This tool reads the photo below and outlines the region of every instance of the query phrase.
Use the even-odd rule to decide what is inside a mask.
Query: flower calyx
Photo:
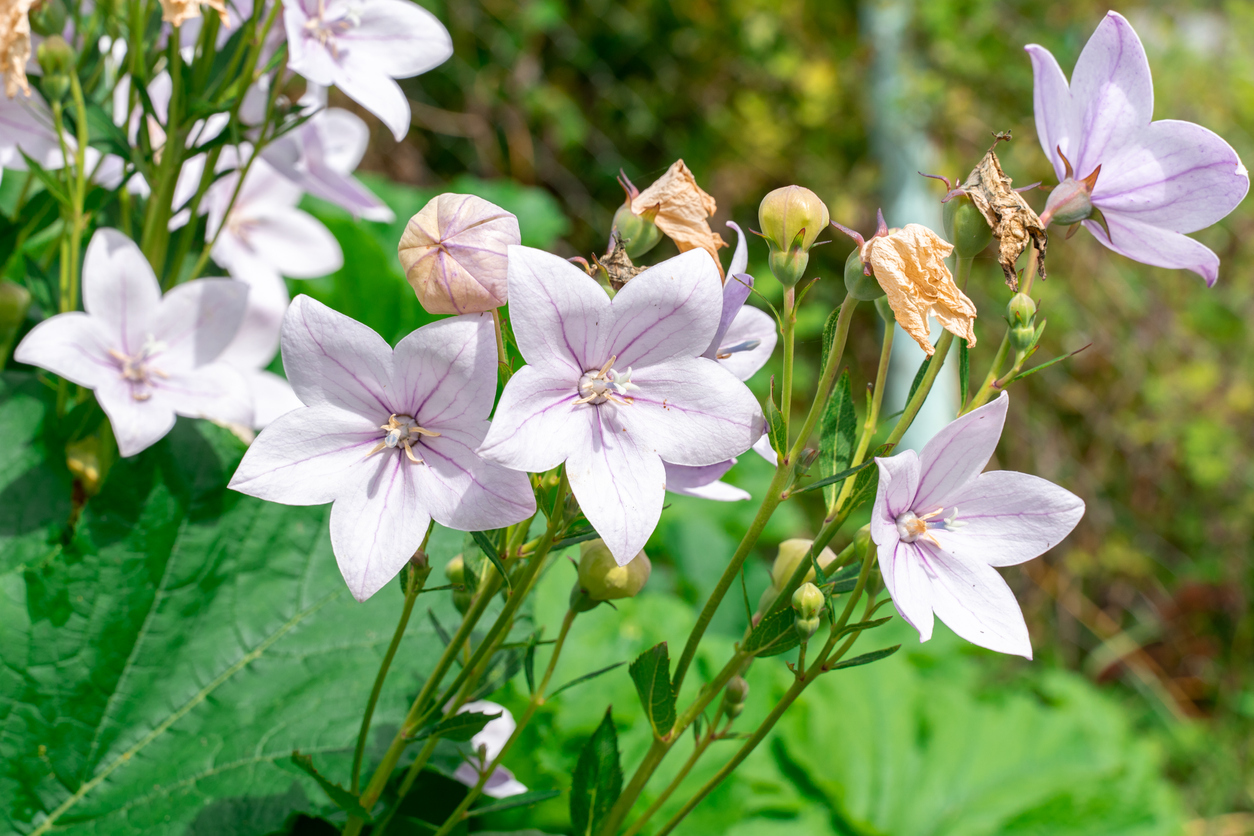
[[[1111,238],[1108,226],[1100,210],[1091,202],[1092,194],[1102,169],[1101,165],[1096,166],[1087,176],[1077,179],[1071,163],[1058,146],[1056,150],[1065,167],[1064,178],[1050,193],[1046,206],[1040,217],[1042,224],[1046,226],[1053,222],[1071,226],[1065,237],[1070,238],[1074,233],[1079,223],[1086,220],[1096,220],[1103,228],[1109,240]]]

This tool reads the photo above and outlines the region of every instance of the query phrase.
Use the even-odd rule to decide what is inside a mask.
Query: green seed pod
[[[43,0],[30,9],[29,20],[32,31],[36,34],[46,37],[62,34],[66,25],[67,15],[65,6],[62,0]]]
[[[954,246],[954,254],[963,258],[973,258],[984,250],[992,240],[992,231],[987,221],[968,195],[962,194],[953,197],[943,205],[943,220],[947,238]]]
[[[885,296],[885,292],[873,275],[869,276],[864,273],[863,266],[859,251],[856,247],[850,254],[846,261],[844,269],[844,280],[847,291],[855,299],[862,301],[873,301]]]
[[[617,210],[613,219],[612,229],[619,234],[628,257],[634,260],[644,255],[660,242],[663,234],[652,220],[633,213],[629,204],[623,204]]]

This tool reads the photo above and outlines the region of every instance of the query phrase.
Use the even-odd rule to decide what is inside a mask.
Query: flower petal
[[[1200,275],[1209,287],[1214,285],[1218,278],[1219,258],[1214,252],[1201,243],[1182,234],[1158,227],[1115,212],[1104,215],[1111,237],[1096,221],[1083,221],[1084,226],[1101,243],[1114,251],[1143,264],[1174,269],[1187,269]]]
[[[1153,111],[1153,88],[1148,60],[1138,36],[1124,17],[1113,11],[1108,13],[1084,47],[1076,63],[1071,80],[1071,96],[1076,115],[1079,145],[1070,159],[1077,176],[1084,177],[1124,147],[1126,143],[1149,125]]]
[[[161,302],[161,291],[153,270],[135,242],[115,229],[101,228],[93,236],[84,256],[82,290],[84,309],[100,321],[107,331],[118,338],[117,349],[128,355],[136,354],[146,339],[150,323]]]
[[[132,456],[146,449],[164,437],[174,426],[176,419],[175,411],[166,400],[156,397],[151,397],[145,400],[136,400],[132,395],[131,385],[119,377],[103,382],[94,389],[96,398],[108,418],[122,458]]]
[[[1244,198],[1249,188],[1249,177],[1234,149],[1217,134],[1201,126],[1184,121],[1162,120],[1150,124],[1125,151],[1104,164],[1092,196],[1093,203],[1105,213],[1117,212],[1123,216],[1176,232],[1189,233],[1210,226],[1230,213]]]
[[[284,316],[290,301],[285,281],[270,266],[255,258],[236,260],[231,269],[232,275],[249,286],[247,302],[242,321],[234,337],[218,356],[220,361],[229,363],[242,371],[260,369],[270,364],[278,350]]]
[[[720,479],[736,462],[736,458],[730,458],[724,461],[704,466],[687,466],[664,463],[666,476],[666,487],[669,492],[685,493],[690,489],[707,485]]]
[[[596,407],[573,404],[578,396],[575,381],[556,377],[530,364],[514,374],[504,388],[487,434],[477,451],[481,456],[515,470],[540,473],[559,465],[574,451],[592,444],[591,427]]]
[[[252,216],[253,225],[250,241],[258,256],[274,266],[281,274],[295,278],[316,278],[336,272],[343,266],[343,254],[338,242],[326,227],[311,215],[299,209],[269,205],[264,211],[255,211]]]
[[[614,411],[601,408],[587,410],[592,416],[592,439],[579,444],[567,461],[566,470],[572,491],[589,522],[596,530],[620,566],[629,563],[642,549],[658,523],[665,495],[665,471],[661,460],[652,450],[645,447],[617,419]]]
[[[366,52],[377,66],[393,78],[403,78],[422,74],[445,62],[454,53],[451,35],[436,16],[415,3],[399,0],[366,0],[352,5],[360,18],[360,24],[347,32],[340,40],[346,47],[350,61],[355,59]]]
[[[511,321],[520,352],[528,364],[552,369],[564,368],[574,372],[573,383],[587,370],[600,367],[610,356],[597,357],[599,331],[611,322],[610,299],[596,281],[564,259],[540,250],[516,245],[508,247],[508,285]]]
[[[877,457],[875,461],[879,472],[876,499],[874,503],[871,524],[872,539],[882,548],[886,547],[897,539],[896,518],[905,512],[911,510],[919,486],[920,460],[916,451],[906,449],[891,457]]]
[[[933,631],[933,581],[929,578],[923,556],[917,544],[896,541],[893,545],[879,548],[878,554],[883,580],[897,610],[906,621],[919,632],[921,642],[929,641]]]
[[[439,437],[422,437],[420,455],[426,466],[416,466],[414,478],[425,506],[433,518],[442,526],[463,531],[480,531],[498,529],[524,520],[536,514],[535,498],[526,474],[486,460],[474,452],[489,428],[486,420],[463,419],[461,428],[444,427]]]
[[[1033,658],[1030,639],[1021,609],[1011,590],[997,570],[983,563],[964,561],[920,540],[919,544],[933,572],[930,594],[932,608],[936,616],[959,636],[974,644],[999,652]]]
[[[163,348],[151,355],[155,363],[168,373],[193,369],[215,360],[235,337],[246,311],[249,289],[244,283],[228,279],[199,279],[178,285],[163,297],[149,324],[149,334]]]
[[[396,347],[393,357],[394,374],[389,397],[392,411],[415,417],[424,428],[440,431],[474,424],[487,418],[494,402],[497,377],[497,363],[494,330],[491,316],[470,314],[441,320],[421,327],[404,338]]]
[[[254,413],[253,418],[253,428],[262,429],[280,417],[304,406],[286,379],[267,371],[250,371],[240,370],[247,384],[252,397]]]
[[[1034,77],[1034,116],[1036,128],[1043,151],[1053,164],[1056,176],[1061,182],[1065,177],[1065,167],[1057,149],[1061,148],[1068,159],[1073,159],[1075,147],[1079,140],[1076,113],[1072,100],[1067,80],[1055,57],[1042,46],[1034,44],[1025,47],[1032,62]]]
[[[749,379],[770,360],[778,338],[776,323],[771,315],[755,307],[745,305],[740,311],[723,338],[717,361],[738,379],[744,381]],[[728,282],[736,281],[734,276]]]
[[[655,265],[636,276],[613,298],[611,326],[605,331],[598,354],[606,360],[612,355],[616,356],[615,368],[641,367],[679,357],[697,357],[707,349],[717,329],[722,309],[722,287],[717,265],[705,250],[694,249]]]
[[[501,799],[521,794],[527,792],[527,787],[515,778],[512,772],[504,766],[497,766],[484,784],[482,792],[489,797]]]
[[[228,486],[240,492],[270,501],[290,505],[316,505],[331,502],[359,484],[358,471],[367,464],[367,456],[380,440],[381,434],[377,426],[361,416],[333,406],[324,405],[296,409],[276,419],[260,433],[246,452]],[[377,455],[392,455],[394,451],[384,451]]]
[[[284,366],[288,379],[299,398],[308,406],[329,405],[348,409],[373,421],[384,421],[391,412],[387,387],[392,378],[393,360],[391,348],[379,335],[366,326],[302,294],[292,302],[284,319],[282,342]]]
[[[706,358],[678,358],[645,367],[632,376],[639,389],[630,393],[634,403],[626,405],[606,404],[601,409],[617,412],[619,421],[642,448],[651,450],[669,463],[692,466],[715,464],[745,452],[763,435],[765,422],[760,405],[747,387],[717,363]]]
[[[971,482],[984,468],[994,453],[1002,431],[1008,406],[1008,396],[1004,391],[997,399],[953,421],[927,442],[920,453],[920,478],[918,490],[910,509],[921,515],[950,504],[948,497]]]
[[[737,242],[728,271],[726,276],[732,276],[746,271],[748,263],[747,240],[741,228],[734,221],[727,221],[726,226],[734,230],[737,235]]]
[[[352,64],[339,67],[334,79],[335,84],[343,93],[379,118],[391,131],[397,142],[403,141],[409,130],[411,118],[410,106],[404,92],[393,78],[371,67]]]
[[[386,451],[370,460],[357,481],[337,498],[332,508],[330,523],[331,544],[341,572],[351,592],[358,601],[364,601],[388,583],[401,569],[421,545],[430,522],[430,516],[422,503],[414,477],[416,468],[398,451]]]
[[[53,316],[40,323],[28,333],[14,351],[14,359],[19,362],[40,367],[80,385],[93,388],[107,381],[119,379],[119,365],[109,356],[112,341],[100,321],[83,312],[70,312]]]
[[[205,418],[223,423],[251,426],[253,422],[252,396],[246,381],[238,371],[224,363],[204,364],[186,372],[172,372],[166,377],[152,383],[152,399],[170,407],[177,414],[194,418]]]
[[[703,356],[715,360],[720,347],[725,342],[724,336],[742,309],[751,291],[754,281],[751,275],[741,271],[737,273],[729,273],[723,287],[721,316],[715,333]]]
[[[934,532],[946,552],[967,563],[981,562],[994,566],[1014,565],[1036,557],[1056,545],[1072,531],[1083,515],[1086,506],[1079,497],[1047,480],[1032,475],[1007,471],[991,471],[980,475],[974,481],[949,496],[949,507],[958,509],[958,520],[965,524],[957,529]]]

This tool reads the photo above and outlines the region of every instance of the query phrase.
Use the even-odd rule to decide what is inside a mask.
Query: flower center
[[[573,403],[598,405],[610,401],[625,405],[631,404],[633,400],[629,393],[640,387],[631,382],[632,371],[630,367],[624,375],[612,368],[617,356],[612,356],[599,370],[589,370],[580,377],[577,387],[579,398]]]
[[[951,508],[949,514],[941,518],[940,515],[946,510],[942,507],[921,516],[916,515],[913,511],[906,511],[897,517],[895,523],[900,538],[903,542],[912,543],[920,539],[926,539],[939,547],[940,543],[931,532],[936,529],[952,531],[965,526],[966,522],[957,519],[958,511],[957,507]]]
[[[367,454],[367,458],[384,449],[402,448],[410,461],[416,464],[420,464],[424,461],[415,454],[412,446],[421,436],[440,437],[441,433],[428,430],[419,426],[414,418],[408,415],[392,414],[389,418],[388,423],[379,427],[384,433],[382,440]]]
[[[304,26],[307,36],[315,40],[329,50],[334,58],[339,59],[339,50],[336,40],[361,24],[360,11],[354,6],[344,6],[328,15],[325,8],[325,0],[319,0],[317,16],[307,20]]]
[[[133,400],[144,401],[150,398],[154,378],[167,379],[169,375],[149,362],[153,357],[166,349],[166,344],[156,340],[151,333],[135,355],[127,355],[115,349],[110,349],[109,354],[117,364],[120,377],[132,384],[131,393]]]

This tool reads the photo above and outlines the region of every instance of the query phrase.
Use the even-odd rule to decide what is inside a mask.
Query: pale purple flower
[[[408,132],[410,121],[409,101],[395,79],[420,75],[444,62],[453,54],[450,34],[435,16],[410,0],[286,0],[283,8],[289,48],[289,68],[317,85],[338,87],[342,92],[380,118],[399,142]]]
[[[1039,139],[1060,180],[1042,217],[1064,223],[1089,217],[1089,206],[1099,209],[1110,235],[1096,218],[1083,221],[1086,228],[1104,245],[1136,261],[1156,266],[1190,269],[1212,286],[1217,279],[1219,260],[1213,251],[1185,235],[1216,223],[1236,208],[1249,189],[1249,176],[1233,148],[1215,133],[1196,124],[1175,120],[1153,121],[1153,90],[1148,60],[1138,36],[1125,18],[1113,11],[1108,13],[1084,48],[1073,71],[1070,85],[1053,55],[1039,45],[1027,45],[1035,76],[1035,118]]]
[[[136,244],[117,230],[101,229],[93,236],[84,259],[82,290],[85,311],[55,315],[34,328],[16,349],[16,360],[41,367],[92,390],[109,419],[122,456],[134,455],[161,439],[174,425],[176,414],[246,425],[253,419],[250,401],[240,374],[216,359],[235,334],[244,311],[248,289],[243,283],[225,279],[201,279],[181,284],[162,297],[156,277]]]
[[[260,432],[229,484],[237,491],[292,506],[334,503],[330,517],[331,544],[342,574],[356,599],[365,600],[395,576],[420,546],[431,519],[446,527],[463,531],[496,529],[526,519],[535,513],[534,499],[527,476],[483,460],[474,452],[487,431],[496,385],[496,351],[492,317],[470,315],[440,320],[412,332],[393,349],[373,330],[303,295],[293,301],[284,320],[282,342],[287,377],[304,406],[280,417]]]
[[[321,108],[305,122],[272,142],[262,152],[262,158],[306,192],[343,208],[355,216],[368,220],[390,223],[395,217],[391,209],[352,175],[363,157],[369,143],[369,130],[364,121],[351,112],[342,109],[325,107],[325,91],[315,90],[302,97],[301,102],[305,107]]]
[[[15,96],[12,100],[0,94],[0,169],[26,170],[27,165],[24,154],[46,169],[55,170],[64,167],[64,159],[49,106],[35,89],[29,95]],[[113,155],[104,155],[94,147],[87,147],[84,156],[86,169],[95,182],[109,189],[115,188],[122,178],[123,160]],[[77,148],[77,139],[71,132],[65,136],[66,149],[73,157]]]
[[[763,434],[762,410],[749,390],[719,363],[702,356],[718,329],[722,291],[717,266],[704,250],[692,250],[654,266],[634,277],[612,300],[595,280],[563,258],[522,246],[510,246],[508,270],[511,322],[520,352],[527,362],[506,384],[480,454],[519,471],[543,472],[564,463],[571,487],[585,515],[622,566],[635,557],[657,525],[665,493],[664,463],[692,466],[714,465],[745,451]]]
[[[890,458],[877,458],[879,482],[870,525],[884,582],[901,616],[919,631],[921,642],[931,638],[934,615],[969,642],[1000,652],[1032,657],[1032,650],[1024,618],[1011,590],[994,567],[1015,565],[1034,558],[1056,545],[1075,527],[1085,511],[1082,499],[1040,477],[1005,470],[981,473],[996,449],[1008,407],[1008,394],[1002,393],[998,399],[955,420],[933,437],[918,455],[910,449]]]
[[[745,304],[753,285],[753,277],[744,272],[747,267],[747,241],[738,225],[730,221],[726,225],[737,233],[738,241],[723,288],[722,312],[718,328],[703,356],[715,360],[742,381],[748,380],[770,359],[777,341],[776,325],[772,317],[760,309]],[[688,467],[666,464],[666,489],[674,493],[719,501],[737,501],[751,498],[747,492],[719,480],[737,462],[734,458],[718,464],[704,467]],[[770,451],[769,442],[764,435],[753,447],[756,451],[766,439],[765,449]],[[774,450],[766,459],[774,464]]]
[[[485,768],[499,755],[517,727],[510,711],[499,704],[484,700],[467,702],[457,713],[474,712],[499,715],[488,722],[480,732],[473,736],[470,742],[472,752],[468,759],[458,766],[453,775],[456,780],[471,788],[478,784]],[[527,791],[527,787],[517,780],[507,767],[499,765],[492,772],[485,783],[482,792],[487,796],[499,799],[521,794]]]

